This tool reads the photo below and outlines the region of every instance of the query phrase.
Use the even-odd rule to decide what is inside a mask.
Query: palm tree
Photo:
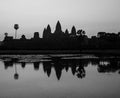
[[[17,30],[19,29],[19,25],[18,24],[14,24],[15,34],[15,40],[17,37]]]
[[[19,74],[17,72],[17,67],[15,62],[15,70],[14,79],[17,80],[18,80],[19,76]]]
[[[8,35],[7,31],[5,34],[4,32],[5,37],[9,36]]]

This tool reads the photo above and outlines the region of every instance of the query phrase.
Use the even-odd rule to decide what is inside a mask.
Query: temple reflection
[[[66,59],[53,59],[50,61],[46,61],[36,62],[32,62],[33,66],[35,71],[39,71],[40,69],[40,65],[44,66],[42,67],[45,74],[49,77],[50,77],[52,72],[52,68],[54,69],[57,79],[60,80],[62,75],[62,71],[65,70],[67,72],[68,72],[70,68],[71,70],[72,75],[78,78],[85,78],[86,74],[86,72],[85,68],[90,64],[94,66],[97,66],[97,69],[99,73],[113,73],[118,72],[120,75],[120,59],[70,59],[72,60]],[[21,65],[21,68],[25,68],[27,63],[30,63],[28,62],[18,62],[14,60],[10,60],[8,61],[4,61],[4,69],[7,70],[9,66],[10,67],[14,67],[15,69],[14,79],[19,79],[19,75],[17,71],[18,70],[20,70],[17,67],[18,64]]]
[[[40,62],[35,62],[33,63],[34,67],[34,70],[39,70],[39,66]]]
[[[27,63],[23,62],[21,64],[22,68],[25,68],[26,64]]]
[[[9,61],[4,61],[4,68],[7,69],[9,67],[13,67],[13,63],[15,62]]]

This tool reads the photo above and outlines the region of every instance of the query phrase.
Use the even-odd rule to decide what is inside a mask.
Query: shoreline
[[[80,54],[80,50],[0,50],[0,55],[8,55],[6,54],[10,55],[14,54],[18,55],[16,54],[21,55],[28,55],[37,54],[35,55],[39,54],[37,55],[42,54]]]
[[[13,54],[18,55],[28,55],[37,54],[35,55],[39,54],[37,55],[42,54],[88,54],[103,55],[120,55],[120,50],[0,50],[0,55],[15,55]]]

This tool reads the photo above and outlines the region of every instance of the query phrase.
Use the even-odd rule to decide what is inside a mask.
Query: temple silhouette
[[[39,32],[35,32],[33,38],[29,39],[26,39],[25,35],[22,35],[20,39],[16,39],[16,35],[15,34],[15,38],[14,40],[13,36],[8,36],[8,33],[5,33],[5,37],[0,48],[0,49],[9,50],[53,50],[51,49],[56,50],[76,50],[80,48],[80,44],[81,38],[80,39],[81,35],[83,39],[84,36],[84,40],[86,39],[87,41],[87,36],[85,35],[85,31],[81,30],[76,31],[76,30],[75,26],[73,26],[70,33],[69,32],[66,28],[65,32],[62,31],[62,28],[60,22],[58,21],[56,25],[56,27],[54,33],[51,32],[51,28],[50,25],[46,26],[48,27],[43,30],[43,36],[41,39],[39,36]],[[86,41],[82,41],[82,43],[86,44]],[[19,27],[15,28],[17,30],[18,28]]]
[[[97,36],[93,36],[90,38],[87,36],[85,31],[81,29],[77,30],[76,29],[74,25],[69,33],[68,29],[66,29],[63,33],[62,28],[60,22],[58,21],[56,25],[54,33],[53,31],[52,33],[51,28],[49,24],[43,31],[43,35],[41,39],[39,36],[39,32],[34,32],[34,36],[30,39],[27,39],[25,35],[22,35],[20,39],[17,39],[17,29],[20,27],[16,23],[14,27],[16,31],[15,34],[15,38],[12,37],[14,36],[8,36],[8,33],[5,33],[5,37],[0,46],[0,50],[105,50],[112,49],[119,50],[120,48],[120,32],[116,33],[110,33],[102,32],[98,32]],[[114,44],[114,48],[113,46]]]

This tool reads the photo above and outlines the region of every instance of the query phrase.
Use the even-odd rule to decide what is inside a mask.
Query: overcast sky
[[[14,30],[13,28],[14,24],[18,24],[20,25],[20,29],[18,31],[18,37],[19,37],[23,34],[25,34],[27,38],[31,38],[33,35],[33,33],[37,31],[40,32],[41,35],[43,30],[49,23],[51,26],[53,32],[57,21],[60,20],[63,30],[64,32],[65,28],[68,28],[70,30],[73,25],[75,25],[77,29],[84,29],[86,32],[88,36],[95,35],[96,35],[98,31],[115,32],[117,32],[116,33],[120,31],[120,0],[0,0],[0,40],[2,40],[4,36],[2,35],[6,32],[10,33],[8,34],[10,35],[14,35]]]

